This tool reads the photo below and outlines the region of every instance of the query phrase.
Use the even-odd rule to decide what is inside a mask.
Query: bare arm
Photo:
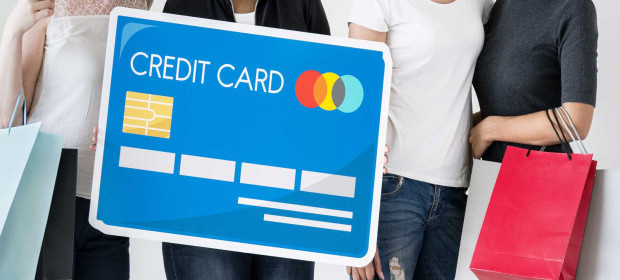
[[[385,43],[387,38],[387,32],[381,32],[375,31],[354,23],[349,23],[349,36],[350,38],[374,41]]]
[[[492,116],[486,118],[473,128],[470,135],[470,140],[475,158],[480,158],[486,149],[495,141],[508,142],[541,146],[548,146],[560,143],[544,111],[540,111],[528,115],[508,117]],[[594,107],[588,104],[567,102],[561,106],[568,112],[580,136],[585,139],[589,133],[594,113]],[[554,118],[552,117],[553,122],[557,128],[561,128],[567,136],[568,134],[562,124],[557,124]]]
[[[40,70],[42,60],[46,29],[53,11],[53,1],[19,0],[7,21],[0,43],[0,128],[7,128],[22,85],[29,105],[33,97],[35,84]],[[18,112],[15,118],[15,123],[22,123],[21,107],[24,102],[20,102]]]

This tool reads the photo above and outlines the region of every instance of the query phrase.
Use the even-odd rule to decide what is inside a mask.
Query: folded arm
[[[475,158],[480,158],[486,149],[495,141],[508,142],[541,146],[549,146],[559,144],[560,142],[552,128],[544,110],[535,113],[519,116],[511,116],[507,117],[497,116],[490,116],[484,119],[473,128],[470,134],[470,140]],[[585,139],[589,134],[594,112],[594,106],[582,103],[567,102],[562,105],[569,115],[574,124],[577,131],[582,139]],[[562,123],[556,123],[556,121],[552,116],[552,121],[557,128],[561,128],[567,136],[568,134]],[[558,118],[564,116],[558,114]],[[567,120],[566,115],[563,119]]]
[[[26,0],[19,0],[7,21],[0,43],[0,128],[8,127],[13,110],[22,86],[28,105],[30,105],[34,94],[34,90],[42,62],[46,29],[53,11],[54,3],[50,1]],[[22,109],[23,100],[18,104],[19,108],[14,123],[22,123]]]

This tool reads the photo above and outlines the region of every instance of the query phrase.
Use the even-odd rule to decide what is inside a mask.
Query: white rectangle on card
[[[288,217],[265,214],[263,219],[266,221],[287,224],[301,226],[318,228],[349,232],[351,232],[351,225],[333,223],[320,221]]]
[[[296,173],[295,169],[292,169],[254,164],[246,163],[242,163],[241,172],[241,177],[240,179],[241,183],[276,188],[294,190],[295,184],[295,177]]]
[[[235,161],[231,161],[218,159],[194,156],[186,155],[181,155],[180,171],[180,175],[214,180],[234,182],[235,174]]]
[[[270,201],[238,197],[238,204],[242,205],[246,205],[267,208],[299,212],[306,213],[344,218],[353,219],[353,213],[349,211],[343,211],[339,210],[316,207],[302,205],[292,204]]]
[[[301,191],[322,194],[354,198],[355,194],[355,188],[356,178],[354,177],[345,176],[323,173],[307,171],[302,171],[301,180]]]
[[[121,146],[120,152],[119,165],[121,167],[141,170],[165,173],[174,174],[175,154],[173,153],[165,152],[143,149]]]

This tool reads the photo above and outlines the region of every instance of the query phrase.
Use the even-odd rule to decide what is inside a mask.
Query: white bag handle
[[[574,125],[570,116],[566,110],[562,107],[561,106],[557,108],[555,108],[556,113],[560,116],[559,120],[560,119],[564,127],[573,141],[577,141],[578,147],[583,154],[588,154],[587,150],[584,145],[581,138]],[[570,125],[570,129],[568,126],[564,118],[565,115],[567,120]],[[562,115],[560,112],[561,110],[563,113]]]

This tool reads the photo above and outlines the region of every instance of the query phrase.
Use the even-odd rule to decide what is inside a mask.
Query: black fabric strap
[[[565,135],[564,130],[560,128],[560,121],[557,115],[555,110],[552,109],[552,112],[554,116],[554,118],[556,122],[564,140],[565,141],[561,144],[563,145],[566,144],[566,146],[565,146],[569,153],[573,154],[574,153]]]
[[[550,116],[549,111],[550,110],[545,110],[546,115],[556,135],[559,140],[563,150],[566,153],[569,160],[573,160],[571,155],[573,152],[571,147],[565,136],[564,132],[560,129],[561,133],[562,133],[562,137],[560,137],[560,132],[559,134]],[[554,117],[558,123],[559,125],[559,120],[555,112],[552,113],[554,113]],[[529,148],[526,157],[530,157],[529,156],[531,152],[532,148]]]
[[[570,161],[572,158],[570,154],[571,153],[569,144],[569,148],[566,148],[567,144],[567,142],[563,141],[563,140],[557,130],[550,116],[549,111],[550,110],[546,110],[545,112],[550,123],[555,133],[561,144],[563,149],[567,155]]]

